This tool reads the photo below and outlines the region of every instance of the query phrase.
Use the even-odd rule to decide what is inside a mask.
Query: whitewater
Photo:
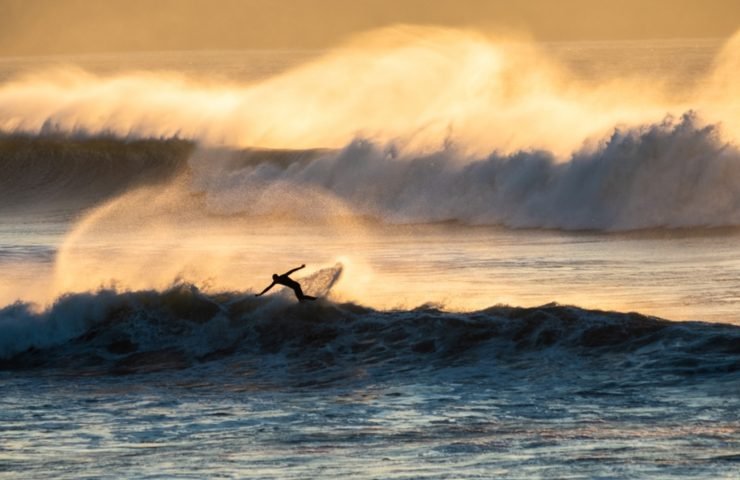
[[[537,44],[525,38],[458,30],[401,26],[363,34],[330,51],[165,52],[0,59],[0,446],[0,477],[21,478],[736,478],[740,469],[740,108],[740,36],[727,39]],[[307,269],[293,275],[319,301],[300,304],[284,289],[256,298],[272,275],[306,263]]]

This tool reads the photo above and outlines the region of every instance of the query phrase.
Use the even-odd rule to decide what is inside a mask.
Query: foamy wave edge
[[[301,305],[283,297],[255,298],[251,292],[205,293],[188,284],[178,284],[165,291],[117,292],[110,290],[61,296],[50,308],[36,313],[30,304],[18,303],[0,309],[0,368],[7,370],[42,368],[93,369],[111,373],[129,373],[187,367],[220,359],[262,357],[276,355],[302,363],[309,361],[329,367],[339,362],[370,365],[380,363],[400,366],[411,362],[440,367],[514,358],[557,351],[578,355],[628,356],[635,363],[678,371],[740,372],[740,327],[696,322],[675,323],[634,313],[595,311],[554,304],[531,308],[498,306],[470,313],[447,312],[424,306],[410,310],[380,311],[354,304],[337,304],[325,300]]]

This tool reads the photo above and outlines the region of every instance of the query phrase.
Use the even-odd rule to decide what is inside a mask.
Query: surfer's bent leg
[[[299,301],[312,300],[316,300],[316,297],[305,295],[302,290],[300,286],[301,285],[296,285],[293,289],[296,296]]]

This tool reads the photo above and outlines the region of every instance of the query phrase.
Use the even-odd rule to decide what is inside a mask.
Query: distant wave
[[[122,374],[180,368],[228,359],[264,359],[275,356],[295,366],[322,370],[341,364],[367,368],[379,365],[390,372],[413,365],[434,368],[469,366],[493,361],[507,363],[528,358],[532,369],[554,354],[587,358],[600,358],[640,369],[656,370],[673,375],[740,372],[740,326],[697,323],[674,323],[633,313],[591,311],[553,304],[534,308],[494,307],[471,313],[447,313],[428,307],[402,311],[379,311],[353,304],[335,304],[324,300],[303,305],[279,296],[256,298],[250,293],[225,293],[208,295],[185,283],[163,291],[116,292],[108,290],[63,296],[47,310],[36,314],[28,304],[19,303],[0,309],[0,368],[7,370],[35,368]]]
[[[37,70],[10,78],[0,86],[0,211],[75,211],[96,205],[138,187],[184,179],[207,213],[244,216],[299,215],[310,209],[295,209],[300,200],[326,215],[371,217],[386,223],[452,222],[513,227],[611,231],[664,228],[740,226],[740,149],[737,138],[737,75],[740,34],[728,39],[706,72],[698,72],[685,92],[673,92],[664,78],[614,76],[607,81],[579,78],[549,51],[536,44],[453,29],[411,26],[373,31],[277,75],[244,84],[194,78],[174,72],[148,71],[98,75],[71,67]]]
[[[340,150],[278,150],[201,148],[180,139],[132,140],[109,138],[68,139],[53,137],[7,137],[0,140],[5,155],[0,156],[0,166],[6,174],[0,180],[3,209],[43,205],[56,208],[64,204],[89,205],[142,185],[169,181],[187,171],[191,193],[203,196],[210,213],[251,215],[257,203],[262,215],[287,206],[265,203],[265,199],[283,198],[275,192],[315,192],[341,203],[344,212],[392,223],[423,223],[453,221],[465,224],[501,225],[517,228],[585,229],[611,231],[641,229],[740,226],[740,148],[723,141],[715,125],[702,126],[691,112],[682,117],[631,129],[615,129],[610,138],[574,154],[569,161],[559,162],[547,151],[523,151],[509,155],[492,154],[484,158],[471,158],[450,147],[426,154],[406,154],[398,147],[358,140]]]

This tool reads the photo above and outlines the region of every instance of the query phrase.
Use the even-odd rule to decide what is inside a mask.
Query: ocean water
[[[736,78],[738,39],[534,44],[447,30],[378,31],[330,52],[175,52],[0,59],[0,478],[737,478],[740,474],[740,140]],[[256,299],[271,277],[305,263],[308,267],[292,275],[317,302],[299,303],[283,289]]]

